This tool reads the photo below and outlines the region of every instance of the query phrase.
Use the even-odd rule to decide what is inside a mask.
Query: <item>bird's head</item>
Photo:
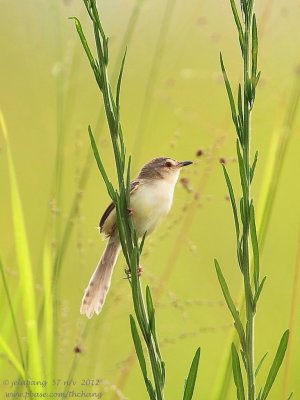
[[[192,164],[192,161],[183,161],[179,162],[171,158],[161,157],[160,158],[156,158],[145,164],[141,171],[140,170],[139,178],[144,179],[149,179],[153,180],[158,179],[163,179],[171,182],[175,184],[179,176],[180,171],[182,167]]]

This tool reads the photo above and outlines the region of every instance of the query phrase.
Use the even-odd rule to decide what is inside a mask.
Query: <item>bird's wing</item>
[[[111,202],[104,212],[100,220],[99,224],[100,232],[102,232],[104,224],[107,219],[111,213],[115,208],[115,206],[113,202]],[[135,180],[130,183],[130,194],[134,193],[135,189],[136,191],[141,182],[139,181],[141,180]]]

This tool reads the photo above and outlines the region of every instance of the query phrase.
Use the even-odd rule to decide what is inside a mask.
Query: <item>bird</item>
[[[145,164],[140,171],[136,179],[131,182],[130,187],[130,215],[138,238],[142,238],[146,233],[147,237],[160,223],[169,212],[172,205],[175,186],[182,168],[191,164],[193,161],[183,161],[179,162],[174,159],[165,157],[158,157]],[[104,212],[99,224],[100,232],[104,234],[108,241],[107,245],[94,272],[91,277],[82,299],[80,313],[90,318],[95,314],[100,314],[110,287],[113,270],[121,249],[116,220],[116,211],[114,203],[110,203]]]

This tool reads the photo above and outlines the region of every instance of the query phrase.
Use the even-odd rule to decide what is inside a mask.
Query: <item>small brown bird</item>
[[[141,238],[145,233],[150,234],[161,221],[169,212],[172,204],[175,185],[178,179],[181,168],[193,163],[190,161],[179,162],[173,159],[160,157],[162,158],[156,158],[146,164],[141,170],[137,178],[131,182],[130,193],[130,201],[131,217],[138,237]],[[113,269],[120,251],[121,247],[116,224],[116,211],[113,203],[111,203],[104,212],[99,224],[100,232],[105,234],[109,238],[107,246],[94,272],[84,293],[81,306],[80,313],[85,314],[88,318],[92,317],[94,313],[99,314],[103,306],[108,291],[110,286]]]

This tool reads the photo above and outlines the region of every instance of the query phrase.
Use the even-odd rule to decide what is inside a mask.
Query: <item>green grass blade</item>
[[[244,329],[237,310],[232,299],[226,282],[218,262],[215,258],[215,266],[219,282],[226,302],[234,320],[237,331],[241,341],[242,347],[245,348],[245,336]]]
[[[244,43],[243,36],[243,31],[239,16],[237,10],[234,0],[230,0],[231,7],[236,25],[238,30],[240,44],[242,52],[243,52],[244,45],[242,44]]]
[[[250,172],[250,182],[252,182],[256,166],[258,158],[258,151],[256,151],[254,158],[254,160],[251,167]]]
[[[87,56],[91,66],[94,71],[97,69],[94,58],[92,54],[86,39],[84,34],[82,28],[80,21],[75,17],[71,17],[68,19],[71,19],[75,21],[75,26],[77,31],[80,38],[80,40]]]
[[[140,243],[139,249],[140,253],[141,254],[143,250],[144,245],[147,234],[147,232],[145,232]]]
[[[254,13],[253,17],[252,26],[252,82],[254,89],[256,85],[256,83],[257,65],[258,49],[258,41],[257,30],[256,17]]]
[[[16,252],[18,263],[20,282],[23,304],[23,313],[26,325],[28,348],[28,360],[30,376],[35,379],[42,378],[43,372],[40,354],[41,354],[38,336],[35,291],[33,273],[24,219],[21,200],[18,187],[14,165],[9,143],[5,121],[2,113],[0,111],[0,125],[7,145],[8,163],[11,194],[11,203]]]
[[[124,68],[126,56],[127,50],[126,50],[122,59],[121,66],[117,82],[116,97],[116,106],[118,114],[118,118],[119,118],[120,102],[120,96],[121,84]]]
[[[10,314],[11,316],[14,328],[17,341],[18,347],[19,352],[22,365],[22,366],[25,370],[25,361],[22,348],[20,336],[18,326],[16,321],[14,309],[11,298],[6,278],[3,264],[1,258],[0,259],[0,268],[4,287],[6,296],[8,301]]]
[[[183,400],[191,400],[193,396],[198,369],[200,357],[200,348],[198,348],[193,359],[189,372],[185,385],[184,393],[183,396]]]
[[[44,318],[45,340],[45,366],[47,379],[52,383],[53,373],[53,361],[54,351],[53,346],[54,340],[53,335],[54,331],[53,312],[53,304],[52,281],[52,272],[51,251],[50,246],[48,242],[45,243],[43,258],[43,277],[44,299]]]
[[[255,371],[255,376],[257,376],[262,365],[264,361],[268,354],[268,352],[263,355],[265,356],[263,356],[258,364],[258,365]]]
[[[160,360],[161,364],[162,374],[163,380],[164,382],[164,364],[162,360],[161,359],[161,355],[156,333],[155,314],[155,309],[153,303],[151,292],[149,286],[147,286],[146,289],[146,301],[147,311],[149,323],[149,327],[154,341],[156,352]]]
[[[136,352],[137,356],[145,382],[147,382],[147,369],[141,342],[137,329],[135,321],[132,315],[130,315],[130,320],[131,332]]]
[[[285,331],[281,339],[274,359],[270,370],[262,393],[261,400],[266,400],[271,389],[278,372],[284,358],[288,343],[289,334],[289,330]]]
[[[22,366],[19,362],[11,349],[2,337],[0,335],[0,348],[5,355],[9,361],[14,367],[18,373],[19,373],[23,380],[24,379],[26,378],[26,374],[25,371]]]
[[[238,89],[238,113],[239,131],[239,137],[240,143],[243,143],[243,132],[242,127],[244,123],[243,107],[243,103],[242,92],[241,84],[239,82]]]
[[[222,165],[225,178],[227,185],[230,198],[233,212],[234,219],[235,223],[236,233],[237,240],[239,240],[240,232],[240,231],[237,208],[235,198],[233,189],[230,178],[224,165]]]
[[[151,382],[149,379],[147,379],[146,384],[147,389],[150,399],[151,400],[155,400],[157,399],[155,391]]]
[[[149,322],[150,329],[153,335],[154,333],[155,335],[154,326],[154,315],[155,311],[154,308],[151,294],[149,286],[146,286],[146,300],[147,310]]]
[[[131,156],[129,156],[128,161],[127,171],[126,180],[126,193],[127,203],[130,207],[130,190],[131,172]]]
[[[257,291],[255,294],[253,302],[256,307],[256,305],[257,303],[263,288],[266,281],[267,277],[265,276],[260,283]]]
[[[245,169],[245,167],[243,159],[241,152],[240,145],[238,141],[236,141],[236,146],[238,158],[239,167],[241,183],[244,198],[248,197],[247,196],[247,177]],[[245,209],[244,211],[246,211]]]
[[[98,168],[101,174],[107,188],[109,194],[112,200],[115,200],[115,192],[113,187],[110,181],[109,180],[102,162],[100,157],[96,143],[90,126],[89,125],[88,130],[91,144]]]
[[[237,399],[240,400],[245,400],[245,396],[243,380],[240,363],[238,354],[235,346],[233,342],[231,347],[232,361],[232,365],[234,380],[236,386],[237,394]]]
[[[253,277],[255,289],[256,293],[257,292],[259,288],[260,273],[259,266],[259,250],[255,220],[255,218],[254,207],[252,203],[250,206],[250,233],[252,245],[253,255]]]
[[[222,54],[220,51],[220,62],[226,89],[230,105],[232,115],[232,119],[236,127],[238,134],[239,134],[237,121],[237,117],[235,103],[231,87],[226,71],[223,60]]]

